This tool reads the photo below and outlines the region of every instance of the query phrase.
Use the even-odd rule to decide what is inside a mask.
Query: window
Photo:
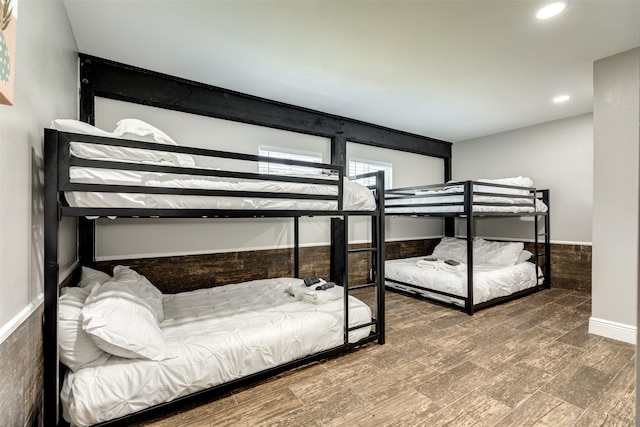
[[[318,152],[311,152],[280,147],[264,146],[260,146],[258,155],[278,159],[283,159],[322,163],[322,154]],[[285,175],[302,175],[317,174],[321,173],[321,169],[295,165],[289,165],[277,163],[260,161],[259,164],[259,173]]]
[[[392,188],[392,164],[388,163],[358,158],[349,158],[348,176],[353,176],[383,170],[385,174],[385,188]],[[358,180],[358,182],[364,185],[374,185],[376,180],[372,177],[366,179]]]

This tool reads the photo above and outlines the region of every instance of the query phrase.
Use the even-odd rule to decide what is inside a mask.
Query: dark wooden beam
[[[81,120],[94,123],[95,97],[101,97],[146,105],[284,130],[326,137],[342,144],[349,141],[446,159],[451,158],[451,143],[431,138],[287,104],[233,91],[87,55],[80,53],[81,109]],[[331,150],[337,155],[333,160],[345,160],[340,147]]]

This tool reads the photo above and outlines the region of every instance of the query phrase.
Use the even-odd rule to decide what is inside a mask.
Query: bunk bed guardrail
[[[446,183],[412,186],[386,190],[387,207],[394,209],[391,213],[400,214],[405,212],[398,212],[397,208],[414,208],[417,215],[429,215],[438,216],[449,215],[454,216],[479,214],[479,212],[473,212],[473,206],[484,206],[490,209],[482,210],[482,215],[495,215],[504,216],[510,213],[517,216],[543,214],[537,210],[536,201],[536,188],[469,180],[470,181],[451,181]],[[437,207],[460,207],[459,211],[438,210]],[[525,208],[529,212],[522,212],[521,209],[517,212],[509,212],[510,208]],[[434,208],[427,212],[419,208]],[[495,208],[496,212],[492,212],[491,208]]]
[[[46,129],[49,138],[57,139],[58,174],[57,172],[58,191],[65,192],[69,191],[88,192],[144,194],[210,196],[219,196],[241,198],[270,198],[302,201],[307,200],[336,202],[336,210],[342,210],[344,167],[336,165],[275,158],[216,150],[178,146],[172,146],[155,143],[62,132]],[[244,161],[252,163],[266,162],[312,168],[326,173],[327,177],[263,174],[255,172],[243,172],[206,168],[136,163],[121,161],[78,158],[71,155],[71,143],[81,143],[192,155],[210,159],[227,159]],[[258,182],[273,182],[327,186],[333,189],[332,194],[310,194],[299,191],[255,191],[239,190],[233,191],[202,188],[181,188],[147,185],[124,185],[97,183],[75,183],[71,181],[71,167],[92,168],[145,173],[174,174],[205,179],[212,178],[247,180]],[[88,208],[70,207],[62,200],[61,210],[64,215],[83,216],[98,215],[109,210],[109,215],[114,215],[114,208]],[[191,213],[197,216],[205,209],[166,209],[161,212],[160,216],[173,216],[188,217]],[[121,216],[140,216],[153,209],[158,216],[157,208],[122,208]],[[213,216],[241,215],[252,209],[211,209]],[[260,215],[297,216],[311,215],[308,210],[288,210],[287,215],[281,212],[271,213],[263,213]]]

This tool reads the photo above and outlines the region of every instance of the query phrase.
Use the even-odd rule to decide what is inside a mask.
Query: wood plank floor
[[[386,345],[371,344],[350,353],[302,367],[249,387],[239,389],[204,404],[140,424],[145,427],[262,426],[560,426],[633,426],[635,414],[635,346],[588,334],[588,320],[592,309],[589,294],[568,290],[552,289],[476,313],[472,318],[463,313],[393,293],[387,292],[387,341]]]

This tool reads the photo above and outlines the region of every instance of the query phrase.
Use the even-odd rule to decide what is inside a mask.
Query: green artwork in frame
[[[15,59],[17,24],[17,0],[0,0],[0,104],[12,105],[13,103],[15,72]]]

